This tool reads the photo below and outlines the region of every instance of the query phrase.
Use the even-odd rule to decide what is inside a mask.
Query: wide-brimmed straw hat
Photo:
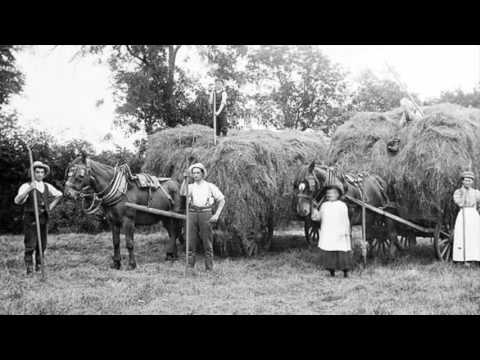
[[[340,196],[343,195],[344,191],[343,186],[340,184],[330,184],[325,187],[325,189],[326,191],[330,189],[334,189],[338,191]]]
[[[471,171],[464,171],[461,175],[461,177],[462,179],[469,178],[473,180],[475,177],[474,173]]]
[[[194,168],[198,168],[202,170],[205,178],[207,175],[207,171],[204,165],[200,163],[195,163],[190,166],[188,170],[192,175],[192,172]]]
[[[33,164],[33,169],[38,168],[43,168],[45,171],[45,176],[46,176],[50,173],[50,169],[48,165],[40,161],[35,161]]]

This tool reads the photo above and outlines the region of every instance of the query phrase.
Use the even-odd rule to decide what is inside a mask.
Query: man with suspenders
[[[207,172],[203,164],[197,163],[190,166],[187,173],[192,176],[194,181],[193,184],[189,184],[188,189],[189,195],[186,194],[186,187],[185,180],[182,184],[180,194],[187,196],[189,207],[189,226],[188,231],[190,236],[189,261],[189,266],[193,268],[195,264],[195,252],[199,237],[203,243],[205,254],[205,266],[207,271],[213,270],[213,235],[211,225],[217,222],[225,204],[225,197],[215,184],[203,180],[207,176]],[[215,214],[212,215],[214,204],[218,205]]]
[[[25,261],[27,276],[33,272],[33,254],[35,251],[35,271],[40,271],[40,256],[37,237],[33,196],[30,195],[32,191],[37,192],[38,206],[40,227],[42,248],[42,255],[47,247],[47,232],[49,212],[55,207],[62,196],[62,193],[50,184],[42,180],[49,174],[50,170],[49,166],[39,161],[35,161],[33,165],[35,182],[25,183],[20,187],[17,195],[14,200],[15,204],[19,205],[23,205],[23,216],[24,234],[25,254],[24,259]],[[51,197],[55,199],[50,203],[48,202]]]

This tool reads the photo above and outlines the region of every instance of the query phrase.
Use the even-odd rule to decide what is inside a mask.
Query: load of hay
[[[295,218],[293,203],[293,181],[299,168],[313,160],[320,161],[325,160],[328,146],[326,139],[321,133],[304,133],[298,131],[242,130],[217,139],[217,145],[213,146],[212,129],[201,125],[182,126],[158,132],[150,136],[143,171],[157,175],[171,177],[180,182],[184,171],[193,163],[200,162],[206,166],[208,173],[206,180],[217,185],[226,197],[226,204],[219,222],[214,247],[217,253],[228,255],[244,254],[252,255],[269,243],[273,229],[278,224],[287,222]]]
[[[356,115],[338,129],[332,140],[329,152],[329,162],[339,164],[350,171],[367,170],[378,173],[389,183],[390,193],[397,205],[401,216],[416,221],[433,224],[441,220],[444,224],[451,223],[458,210],[452,200],[454,190],[460,186],[460,173],[471,166],[478,179],[480,172],[480,110],[449,104],[440,104],[422,108],[425,115],[422,120],[411,122],[401,129],[398,124],[398,118],[392,117],[392,113],[398,113],[398,109],[391,113],[379,114],[364,113]],[[390,154],[386,148],[386,141],[394,136],[400,140],[398,153]]]

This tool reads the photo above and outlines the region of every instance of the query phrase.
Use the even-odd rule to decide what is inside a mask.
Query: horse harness
[[[80,197],[82,200],[82,209],[87,214],[93,214],[100,210],[101,206],[111,207],[120,202],[127,191],[128,187],[128,181],[132,181],[137,179],[132,173],[128,164],[122,164],[124,165],[114,167],[114,175],[112,179],[105,189],[98,193],[94,192],[85,192],[93,188],[89,185],[83,187],[80,191]],[[72,170],[77,171],[86,171],[82,176],[88,176],[93,182],[95,179],[91,174],[91,170],[87,158],[85,169],[74,166],[68,170],[69,174]],[[172,206],[173,200],[166,190],[159,184],[160,188],[166,196]],[[151,186],[148,186],[148,193],[147,204],[150,208],[151,200]],[[89,197],[93,198],[88,209],[85,205],[85,199]]]
[[[349,186],[357,189],[360,195],[361,201],[368,202],[363,187],[364,183],[364,179],[370,175],[369,173],[363,172],[356,175],[350,174],[340,173],[337,169],[333,167],[325,167],[320,168],[327,171],[327,179],[325,180],[325,184],[329,185],[334,183],[334,180],[340,180],[344,188],[344,194],[348,191]],[[324,202],[325,195],[318,201],[316,200],[318,196],[322,190],[321,186],[321,182],[315,173],[315,168],[312,172],[311,177],[307,177],[307,180],[311,189],[317,188],[318,184],[318,190],[311,196],[312,204],[313,206],[318,207]],[[383,191],[383,188],[376,178],[375,179]],[[304,198],[308,196],[302,194]],[[312,176],[313,178],[314,183],[312,183]]]

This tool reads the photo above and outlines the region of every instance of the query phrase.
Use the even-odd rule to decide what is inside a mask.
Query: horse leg
[[[111,266],[111,268],[119,270],[121,268],[121,264],[120,243],[120,226],[116,225],[117,224],[112,224],[112,233],[113,245],[114,249],[113,262]]]
[[[133,220],[129,219],[128,219],[124,222],[125,230],[126,248],[127,248],[129,255],[129,257],[128,270],[132,270],[136,268],[136,262],[134,252],[134,231],[135,229]]]
[[[177,222],[173,219],[169,219],[165,221],[165,223],[169,238],[166,249],[166,261],[170,260],[174,261],[178,258],[176,242],[177,237],[179,236]]]

